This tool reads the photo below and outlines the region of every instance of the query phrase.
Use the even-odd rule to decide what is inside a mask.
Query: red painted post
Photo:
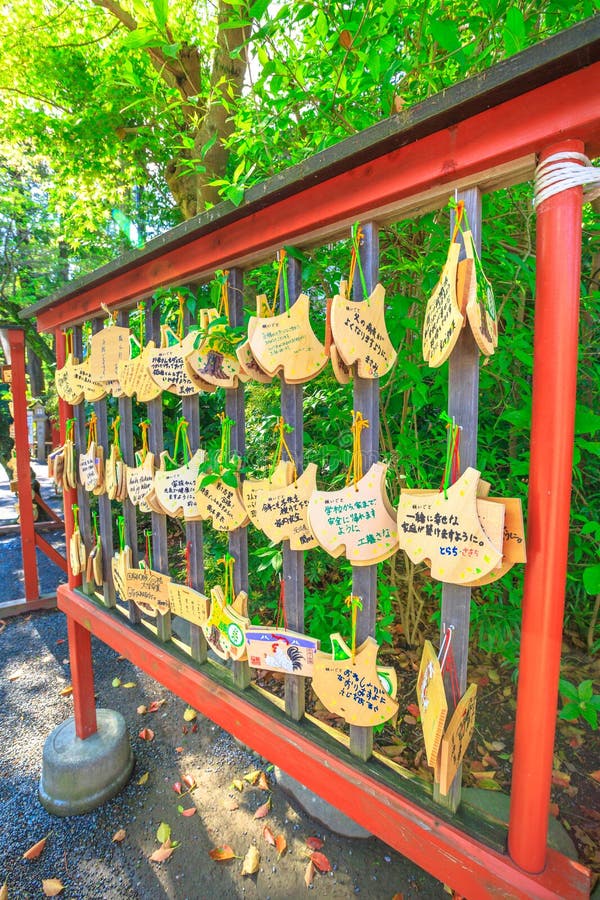
[[[77,737],[84,739],[97,732],[97,725],[94,692],[93,665],[91,651],[91,637],[89,631],[67,614],[67,625],[71,679],[73,692],[75,728]],[[69,554],[69,545],[74,526],[72,507],[77,501],[77,492],[73,489],[64,489],[63,496],[66,548],[68,564],[68,582],[70,589],[81,586],[81,575],[74,576],[71,569]],[[73,416],[73,407],[59,398],[60,440],[64,444],[67,420]],[[66,360],[65,335],[58,329],[55,334],[56,360],[57,368],[61,368]]]
[[[40,597],[39,589],[38,572],[35,543],[35,534],[30,466],[30,453],[27,420],[26,380],[25,357],[25,338],[23,329],[9,329],[8,335],[11,357],[11,382],[15,445],[17,466],[14,475],[17,480],[19,507],[19,514],[26,601],[34,601]]]
[[[574,187],[549,198],[540,205],[537,216],[536,293],[533,388],[526,565],[508,847],[513,861],[528,873],[540,873],[545,863],[561,649],[568,545],[577,366],[581,247],[582,188]],[[582,141],[570,140],[551,146],[541,154],[541,159],[562,151],[584,152]]]

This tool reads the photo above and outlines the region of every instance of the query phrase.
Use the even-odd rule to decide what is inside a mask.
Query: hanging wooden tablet
[[[422,344],[424,360],[428,362],[430,367],[437,367],[447,360],[457,341],[464,322],[464,318],[458,305],[456,290],[457,269],[460,245],[453,241],[450,246],[446,262],[439,281],[427,303],[424,320]]]
[[[374,638],[370,637],[365,641],[360,653],[356,653],[354,659],[334,660],[332,655],[319,651],[315,654],[314,671],[312,683],[313,689],[325,708],[345,719],[349,724],[361,726],[372,726],[379,725],[393,717],[398,712],[398,705],[387,693],[377,674],[376,660],[379,647]]]
[[[286,383],[303,383],[313,378],[325,367],[327,360],[325,349],[312,330],[309,317],[310,300],[307,294],[301,294],[289,310],[278,315],[266,317],[251,317],[248,326],[248,337],[253,356],[263,370],[272,376],[282,371]]]
[[[223,318],[215,308],[200,311],[200,322],[201,332],[205,336],[200,346],[193,350],[186,359],[187,364],[197,376],[216,387],[234,388],[238,386],[241,369],[240,363],[235,353],[235,343],[230,340],[228,327],[224,322],[219,325],[213,325],[214,321]]]
[[[75,576],[86,572],[87,557],[84,543],[81,537],[78,514],[79,508],[77,504],[72,504],[73,526],[73,531],[70,538],[69,545],[69,559],[71,574]]]
[[[292,674],[304,677],[313,677],[314,656],[320,645],[320,641],[307,635],[284,629],[266,629],[259,626],[249,626],[245,629],[249,667],[286,674]]]
[[[224,660],[231,659],[240,661],[246,659],[246,641],[245,632],[250,623],[246,615],[247,609],[247,595],[242,591],[236,596],[235,605],[226,603],[224,592],[219,585],[211,589],[211,603],[209,616],[202,628],[208,644],[215,653]]]
[[[93,440],[89,445],[86,452],[80,454],[79,461],[79,478],[82,485],[87,491],[91,492],[100,485],[100,480],[98,463],[99,459],[98,454],[98,446]]]
[[[228,485],[220,478],[215,482],[203,487],[199,486],[202,475],[200,475],[196,487],[195,499],[200,518],[204,520],[211,520],[214,529],[220,531],[233,531],[247,524],[248,519],[239,484],[235,487]]]
[[[154,491],[161,506],[168,516],[183,518],[189,521],[198,520],[202,518],[196,499],[196,484],[198,477],[199,466],[205,460],[205,451],[197,450],[187,464],[171,470],[166,469],[166,461],[170,458],[165,451],[161,456],[163,463],[160,470],[156,471],[154,478]]]
[[[127,492],[129,499],[133,505],[137,506],[142,512],[149,512],[149,507],[145,501],[146,497],[153,488],[154,474],[154,456],[151,452],[147,452],[143,461],[140,461],[139,451],[136,455],[136,461],[137,465],[133,467],[128,466],[126,470],[126,476]]]
[[[350,380],[354,377],[354,366],[351,367],[346,365],[339,352],[335,344],[331,343],[329,352],[333,373],[338,383],[343,384],[348,384]]]
[[[193,624],[201,627],[207,623],[210,611],[210,601],[205,595],[195,590],[188,586],[173,582],[169,583],[169,602],[171,613],[180,617]]]
[[[441,748],[435,780],[439,780],[440,792],[443,796],[447,795],[473,735],[475,722],[477,685],[471,684],[457,705],[441,742]]]
[[[398,525],[399,545],[414,563],[427,559],[431,561],[431,577],[448,583],[465,584],[494,570],[502,558],[502,550],[493,546],[482,528],[477,512],[476,492],[480,473],[470,466],[458,480],[447,488],[446,498],[443,491],[435,493],[405,490],[401,492],[398,510]]]
[[[149,355],[148,370],[153,380],[162,390],[171,392],[179,396],[189,396],[206,389],[206,383],[192,372],[186,364],[186,359],[193,350],[198,334],[198,330],[191,331],[180,341],[168,326],[162,325],[161,330],[162,340],[160,349],[151,350]],[[169,347],[169,334],[177,343]]]
[[[428,765],[435,767],[441,742],[448,710],[442,674],[437,656],[431,642],[425,640],[420,666],[416,689]]]
[[[241,372],[249,379],[261,383],[270,383],[273,377],[264,372],[256,360],[252,352],[249,341],[245,341],[240,346],[236,348],[236,356],[240,365]]]
[[[76,378],[74,371],[78,363],[77,359],[71,354],[68,354],[64,366],[56,370],[55,377],[55,385],[58,396],[70,405],[77,405],[83,401],[83,388]]]
[[[242,496],[245,509],[250,521],[256,528],[260,528],[256,514],[256,509],[259,495],[262,491],[284,487],[288,485],[292,482],[294,473],[294,467],[291,461],[280,460],[276,466],[270,478],[254,479],[256,478],[246,478],[242,484]]]
[[[162,389],[152,377],[149,370],[151,356],[156,347],[154,342],[150,341],[143,349],[138,357],[118,363],[118,377],[124,394],[129,397],[136,395],[139,402],[147,403],[157,398],[162,393]]]
[[[371,565],[386,559],[398,550],[398,533],[394,510],[388,499],[385,486],[387,465],[381,462],[374,464],[358,482],[337,491],[313,491],[308,506],[308,521],[312,532],[321,547],[334,557],[344,555],[355,566]]]
[[[479,577],[468,583],[470,587],[485,585],[497,580],[505,575],[515,563],[526,563],[526,545],[521,500],[517,498],[494,498],[488,497],[487,501],[491,504],[500,504],[504,509],[502,544],[502,559],[499,565],[485,576]],[[478,501],[479,516],[484,528],[490,537],[485,520],[482,516]]]
[[[97,382],[114,382],[118,380],[118,368],[119,362],[130,359],[130,335],[129,328],[115,325],[109,325],[91,336],[90,343],[89,365],[92,378]]]
[[[280,489],[261,491],[258,495],[256,510],[256,518],[259,528],[274,542],[289,540],[291,550],[304,550],[317,546],[317,541],[310,529],[307,517],[309,500],[316,487],[317,466],[313,462],[306,467],[302,475],[288,486]]]
[[[166,614],[170,610],[169,599],[169,584],[171,580],[169,576],[146,567],[141,568],[128,568],[125,573],[125,590],[128,601],[135,603],[141,611],[153,617]]]
[[[378,677],[385,691],[392,699],[396,698],[398,685],[396,669],[392,666],[382,666],[378,664],[376,668]],[[335,660],[351,659],[352,655],[352,651],[339,633],[330,635],[330,639],[332,647],[332,655]],[[368,647],[368,643],[366,639],[355,651],[355,657]]]
[[[467,296],[466,313],[474,338],[479,348],[484,355],[492,355],[498,344],[498,325],[496,308],[492,286],[485,275],[470,231],[464,231],[462,235],[467,259],[472,261],[472,277]]]
[[[125,545],[121,550],[115,553],[111,561],[111,569],[114,588],[117,598],[122,602],[128,602],[126,582],[126,572],[133,567],[132,552],[130,547]]]
[[[333,344],[347,366],[356,363],[358,375],[363,378],[376,378],[385,375],[394,363],[397,355],[388,336],[385,320],[385,290],[381,284],[377,284],[367,300],[361,301],[352,301],[338,294],[333,299],[331,311],[331,320]]]

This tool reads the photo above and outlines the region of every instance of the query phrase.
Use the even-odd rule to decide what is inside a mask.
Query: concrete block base
[[[296,801],[305,812],[331,831],[345,837],[354,838],[370,838],[372,834],[340,811],[281,770],[277,768],[275,769],[278,785]]]
[[[124,718],[119,712],[106,709],[97,709],[98,732],[83,741],[76,736],[74,719],[70,718],[54,729],[45,742],[39,792],[40,801],[46,810],[56,816],[80,815],[88,812],[115,796],[129,780],[134,763]]]

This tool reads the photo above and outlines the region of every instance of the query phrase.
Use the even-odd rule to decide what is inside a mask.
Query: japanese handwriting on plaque
[[[156,398],[162,393],[162,389],[152,377],[149,371],[149,366],[152,352],[156,349],[154,342],[150,341],[142,351],[139,356],[127,361],[120,361],[118,365],[118,376],[123,392],[126,396],[131,397],[136,394],[139,402],[147,403]]]
[[[59,396],[69,404],[74,405],[81,403],[84,399],[89,402],[95,402],[106,396],[106,386],[95,381],[91,374],[89,357],[78,365],[76,360],[70,353],[64,366],[56,372],[55,379],[56,389]]]
[[[312,329],[309,318],[309,295],[301,294],[289,310],[278,315],[265,317],[251,317],[248,326],[248,337],[252,353],[261,368],[270,376],[282,371],[286,383],[303,383],[314,377],[325,367],[328,358],[324,347],[317,338]]]
[[[133,562],[131,548],[125,545],[124,549],[115,553],[111,561],[111,568],[114,586],[117,597],[120,601],[125,602],[128,600],[126,582],[126,572],[133,567]]]
[[[211,519],[214,530],[223,531],[232,531],[248,523],[248,518],[239,486],[233,487],[229,486],[220,478],[215,482],[204,487],[198,487],[200,477],[196,484],[196,491],[195,496],[198,512],[201,519],[206,520]]]
[[[114,325],[110,325],[93,335],[90,340],[90,371],[94,380],[100,382],[113,382],[118,380],[118,363],[130,359],[129,328]]]
[[[443,680],[439,662],[433,646],[430,641],[425,641],[421,660],[416,689],[428,765],[435,768],[448,710]]]
[[[246,630],[248,661],[250,667],[270,671],[312,678],[315,652],[319,649],[320,641],[307,635],[284,629],[275,630],[263,628],[259,626],[249,626]]]
[[[397,694],[397,673],[393,666],[383,666],[377,665],[377,676],[387,694],[394,700]],[[351,649],[347,644],[339,633],[330,635],[333,659],[338,660],[350,659],[352,655]],[[356,657],[368,647],[368,641],[366,640],[354,652]]]
[[[287,486],[292,482],[293,478],[294,467],[292,462],[281,460],[275,468],[270,478],[257,479],[251,478],[246,478],[242,484],[242,493],[244,505],[249,519],[256,528],[260,528],[256,515],[256,511],[259,494],[263,491]]]
[[[277,542],[284,540],[290,540],[290,549],[295,550],[311,549],[317,545],[317,541],[310,529],[307,517],[309,500],[316,487],[316,478],[317,466],[311,462],[299,478],[286,487],[274,490],[263,490],[258,495],[256,510],[256,518],[259,526],[272,541]]]
[[[149,512],[150,509],[146,501],[147,496],[153,488],[154,478],[154,456],[151,452],[147,452],[143,462],[134,467],[127,467],[126,474],[127,493],[132,504],[139,507],[142,512]],[[136,461],[139,460],[139,453],[136,453]]]
[[[461,244],[451,242],[446,262],[440,278],[426,306],[422,339],[423,357],[430,367],[438,367],[448,358],[457,341],[465,319],[458,304],[456,288],[458,259]]]
[[[471,276],[466,297],[466,314],[475,340],[479,348],[484,355],[492,355],[498,343],[498,325],[496,308],[492,286],[485,275],[470,231],[466,231],[462,234],[467,261],[471,261]]]
[[[436,774],[436,778],[440,785],[440,792],[443,796],[447,795],[472,737],[475,723],[477,684],[471,684],[457,705],[442,739]]]
[[[388,335],[385,320],[385,289],[378,283],[366,301],[352,301],[339,295],[334,297],[331,310],[331,322],[333,341],[338,353],[348,367],[356,362],[358,375],[364,378],[374,378],[384,376],[393,365],[396,355]]]
[[[161,389],[182,396],[187,396],[195,394],[202,390],[214,390],[214,386],[210,386],[196,375],[186,364],[186,358],[193,351],[198,332],[192,331],[184,338],[172,346],[168,347],[169,333],[177,340],[172,331],[166,326],[161,326],[162,342],[161,348],[152,350],[149,355],[148,370],[152,378]]]
[[[172,470],[167,470],[163,467],[154,474],[154,490],[160,505],[169,516],[176,517],[182,517],[187,520],[198,520],[202,517],[196,501],[196,484],[200,464],[204,461],[205,455],[204,451],[198,449],[187,464]],[[165,451],[161,456],[164,463],[168,455]]]
[[[245,632],[251,621],[247,618],[247,595],[243,591],[238,593],[233,604],[226,604],[222,587],[216,586],[211,591],[211,603],[209,616],[202,628],[208,644],[215,653],[223,659],[245,660],[247,651]]]
[[[187,586],[175,582],[171,582],[168,587],[169,593],[169,603],[171,612],[176,615],[197,626],[202,626],[206,624],[210,613],[210,601],[205,595]]]
[[[354,566],[370,565],[385,560],[398,550],[398,531],[395,518],[395,512],[388,500],[385,488],[387,465],[380,462],[374,464],[356,485],[352,484],[338,491],[331,492],[313,491],[308,506],[308,519],[311,530],[320,545],[334,557],[344,554]]]
[[[337,660],[330,654],[319,651],[315,654],[314,670],[312,684],[313,689],[320,700],[329,711],[343,717],[350,725],[371,726],[378,725],[392,718],[398,710],[398,705],[389,695],[378,675],[376,664],[378,645],[374,639],[369,636],[353,657]]]
[[[515,563],[526,563],[526,545],[521,500],[517,498],[495,498],[487,497],[486,502],[488,509],[482,511],[482,501],[478,500],[477,504],[480,520],[488,536],[493,541],[492,535],[489,529],[487,517],[489,510],[495,504],[502,506],[504,510],[503,525],[501,536],[502,551],[503,555],[500,565],[484,576],[479,577],[470,582],[468,586],[478,586],[490,583],[502,577]]]
[[[79,476],[81,484],[87,491],[92,492],[97,496],[105,492],[104,471],[104,451],[102,446],[93,441],[89,445],[87,452],[79,454]]]
[[[163,615],[170,611],[169,598],[169,589],[170,577],[161,573],[148,568],[130,568],[125,571],[125,586],[127,599],[135,604],[145,613],[154,617],[159,614]]]
[[[498,566],[502,558],[502,548],[493,545],[483,528],[478,515],[478,503],[488,502],[476,499],[480,472],[469,466],[458,480],[444,491],[439,492],[402,490],[398,510],[398,530],[399,544],[413,562],[429,559],[432,577],[440,581],[458,584],[467,584],[475,579],[486,575]]]

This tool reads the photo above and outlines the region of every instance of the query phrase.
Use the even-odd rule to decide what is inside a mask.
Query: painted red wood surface
[[[38,533],[36,531],[35,536],[35,545],[56,565],[66,574],[68,573],[68,567],[66,558],[59,553],[55,548]]]
[[[328,226],[343,226],[361,217],[376,215],[376,210],[439,184],[443,184],[541,150],[560,135],[575,135],[586,143],[589,155],[600,153],[598,122],[600,118],[600,92],[590,90],[591,84],[600,82],[600,62],[463,121],[459,125],[402,147],[392,153],[342,174],[164,254],[79,295],[40,312],[37,329],[46,331],[86,317],[100,310],[101,302],[109,306],[135,300],[152,292],[154,288],[213,273],[215,269],[243,265],[245,259],[260,250],[273,250],[299,239],[308,240],[311,234]]]
[[[91,632],[74,617],[67,615],[67,626],[70,666],[73,691],[75,728],[77,737],[83,740],[97,731],[97,724],[94,694],[94,680],[91,647]]]
[[[67,615],[70,624],[69,641],[71,646],[73,628],[87,630],[123,655],[190,705],[280,767],[436,877],[470,900],[489,898],[547,898],[575,900],[589,896],[589,874],[585,868],[554,851],[549,851],[545,872],[540,876],[531,876],[519,869],[507,856],[492,850],[438,818],[372,777],[356,770],[351,760],[318,747],[304,736],[266,713],[253,707],[244,698],[216,683],[191,665],[173,657],[169,652],[66,586],[60,586],[58,593],[58,605]],[[77,636],[78,647],[82,647],[82,638]]]

